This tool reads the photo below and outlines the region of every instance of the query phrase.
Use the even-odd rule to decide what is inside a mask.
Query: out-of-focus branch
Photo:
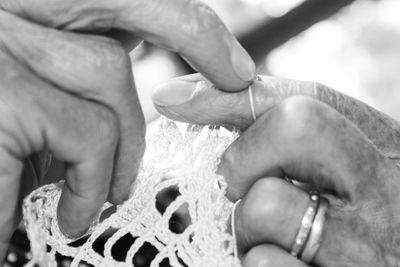
[[[281,17],[267,20],[263,23],[243,35],[239,37],[240,42],[255,60],[259,62],[272,50],[277,47],[278,47],[293,37],[304,31],[316,23],[325,19],[335,14],[343,8],[354,2],[356,0],[307,0]]]
[[[249,53],[258,65],[263,62],[267,54],[293,37],[299,34],[318,22],[328,18],[347,6],[356,1],[357,0],[307,0],[284,15],[275,19],[266,18],[264,22],[238,37],[240,42]],[[178,56],[177,55],[178,61],[182,61],[182,66],[186,69],[187,73],[193,73],[194,71],[187,63]]]

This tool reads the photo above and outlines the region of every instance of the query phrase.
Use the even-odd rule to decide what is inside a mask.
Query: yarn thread
[[[226,231],[233,205],[225,196],[227,186],[223,177],[215,173],[223,151],[237,138],[238,133],[224,132],[217,127],[205,127],[194,125],[186,125],[163,119],[156,134],[146,140],[147,146],[139,174],[135,182],[129,200],[116,207],[116,211],[106,218],[102,218],[106,210],[111,208],[111,203],[105,203],[103,209],[94,221],[87,233],[88,239],[78,247],[70,245],[74,240],[63,235],[59,228],[56,214],[62,188],[64,182],[44,186],[34,191],[25,198],[23,206],[24,221],[31,246],[32,258],[26,266],[58,266],[55,257],[56,253],[72,258],[71,267],[77,267],[82,261],[96,266],[134,266],[133,257],[145,243],[149,243],[159,251],[149,266],[159,266],[162,261],[168,260],[171,266],[196,266],[235,267],[241,265],[235,254],[235,242],[231,234]],[[187,207],[187,213],[190,217],[190,222],[181,234],[172,232],[168,226],[173,214],[180,211],[183,207]],[[156,198],[162,191],[175,186],[180,195],[166,207],[165,212],[160,212],[156,206]],[[127,235],[136,238],[131,246],[126,248],[126,257],[122,260],[115,259],[112,254],[112,250],[118,240]],[[104,249],[100,253],[93,248],[93,244],[100,238],[106,238]]]

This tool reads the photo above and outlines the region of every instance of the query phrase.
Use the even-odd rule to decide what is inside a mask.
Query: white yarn
[[[252,116],[254,123],[257,119],[257,118],[255,110],[255,106],[254,102],[253,95],[252,85],[249,85],[248,89],[249,99],[251,111]]]
[[[199,126],[188,126],[185,133],[179,130],[176,123],[164,120],[156,134],[147,141],[147,147],[142,166],[128,201],[117,207],[117,211],[99,223],[98,217],[93,223],[88,232],[90,236],[84,244],[78,247],[73,247],[69,244],[74,241],[63,235],[58,227],[56,211],[63,183],[47,185],[36,190],[26,197],[23,208],[25,225],[31,243],[32,259],[26,266],[56,266],[55,255],[58,251],[61,255],[72,257],[71,266],[78,266],[81,261],[97,266],[133,266],[132,259],[145,242],[152,244],[159,251],[150,266],[158,266],[164,259],[168,259],[171,266],[230,266],[240,266],[239,260],[234,254],[235,246],[233,238],[227,231],[227,225],[233,204],[225,198],[226,184],[222,176],[215,174],[219,158],[228,145],[237,137],[237,133],[222,134],[217,128],[203,128]],[[173,213],[185,204],[188,208],[191,222],[183,232],[178,234],[169,230],[169,221]],[[124,261],[118,261],[113,258],[111,251],[116,242],[127,233],[137,238],[127,250],[127,255]],[[155,206],[157,195],[162,191],[173,186],[178,188],[180,195],[168,206],[162,215]],[[93,243],[106,233],[109,228],[117,230],[107,239],[102,255],[93,249]],[[112,205],[106,203],[103,211]]]

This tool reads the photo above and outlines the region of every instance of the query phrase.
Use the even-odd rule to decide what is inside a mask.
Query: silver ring
[[[303,217],[297,234],[292,246],[290,253],[293,256],[297,258],[300,255],[304,248],[308,239],[318,208],[319,202],[319,193],[317,192],[311,192],[310,195],[310,202]]]
[[[300,258],[303,262],[307,263],[311,263],[315,256],[322,243],[322,239],[323,227],[326,220],[326,215],[329,207],[329,203],[327,199],[320,197],[320,202],[317,213],[315,217],[309,237]]]

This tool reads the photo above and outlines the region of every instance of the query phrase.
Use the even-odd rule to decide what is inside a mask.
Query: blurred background
[[[355,97],[400,120],[400,0],[204,0],[216,11],[257,63],[258,73],[294,79],[318,81],[344,93]],[[155,120],[158,115],[151,102],[152,91],[157,85],[174,77],[194,72],[179,56],[144,42],[131,55],[136,83],[147,122]],[[14,235],[7,260],[6,266],[21,266],[29,256],[29,245],[23,230],[19,229]],[[135,266],[148,266],[148,255],[155,252],[148,248],[134,259]],[[55,164],[49,173],[50,177],[61,177],[62,165]],[[59,266],[69,266],[70,260],[60,257]],[[160,205],[165,205],[173,195],[165,195]],[[174,226],[178,230],[181,219],[177,218]]]
[[[335,89],[355,97],[400,120],[400,67],[400,0],[394,0],[203,0],[216,11],[257,63],[260,74],[270,75],[302,80],[309,80],[321,82]],[[158,84],[173,77],[193,72],[191,68],[177,56],[144,43],[141,47],[132,53],[135,78],[147,120],[152,120],[158,116],[151,103],[151,93]]]

